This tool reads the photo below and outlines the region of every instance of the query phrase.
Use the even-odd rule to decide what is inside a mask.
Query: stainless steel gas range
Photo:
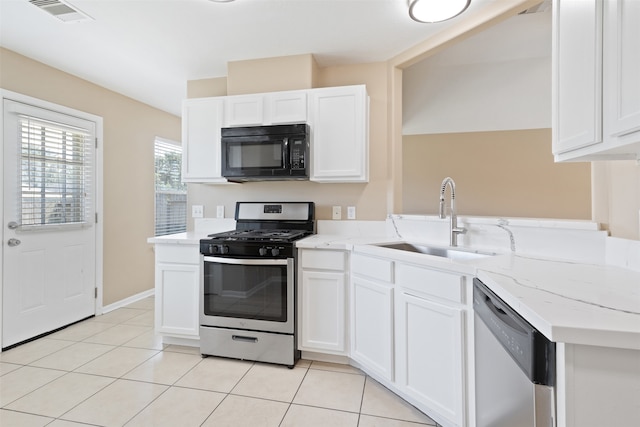
[[[295,241],[315,232],[315,208],[313,202],[237,202],[235,216],[237,229],[212,235],[200,241],[200,250],[203,268],[200,282],[200,348],[202,354],[281,364],[293,367],[299,356],[296,343],[295,306]]]

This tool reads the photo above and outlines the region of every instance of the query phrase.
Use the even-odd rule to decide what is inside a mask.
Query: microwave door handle
[[[284,138],[283,142],[284,148],[282,151],[283,163],[285,170],[289,170],[290,168],[290,153],[289,140],[288,138]]]

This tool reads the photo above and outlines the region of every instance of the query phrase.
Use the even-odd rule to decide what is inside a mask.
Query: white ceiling
[[[0,45],[13,51],[176,115],[180,115],[180,103],[186,96],[186,82],[190,80],[227,76],[226,64],[230,61],[312,53],[320,66],[384,61],[428,38],[433,34],[454,23],[455,19],[437,24],[422,24],[412,21],[408,15],[407,0],[237,0],[227,3],[217,3],[207,0],[63,0],[94,19],[76,23],[65,23],[24,0],[0,0]],[[488,2],[502,0],[473,0],[467,13],[471,13]]]

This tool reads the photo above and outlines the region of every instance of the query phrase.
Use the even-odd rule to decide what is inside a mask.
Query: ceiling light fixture
[[[409,0],[409,14],[412,19],[418,22],[425,23],[434,23],[447,20],[459,15],[467,9],[471,0]]]

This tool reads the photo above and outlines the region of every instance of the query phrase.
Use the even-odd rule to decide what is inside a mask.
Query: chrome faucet
[[[457,238],[458,234],[464,234],[467,229],[457,226],[457,217],[455,205],[455,183],[452,178],[446,176],[441,185],[439,208],[439,217],[442,219],[446,218],[445,207],[445,195],[446,187],[449,186],[451,195],[450,206],[450,246],[454,247],[457,246]]]

